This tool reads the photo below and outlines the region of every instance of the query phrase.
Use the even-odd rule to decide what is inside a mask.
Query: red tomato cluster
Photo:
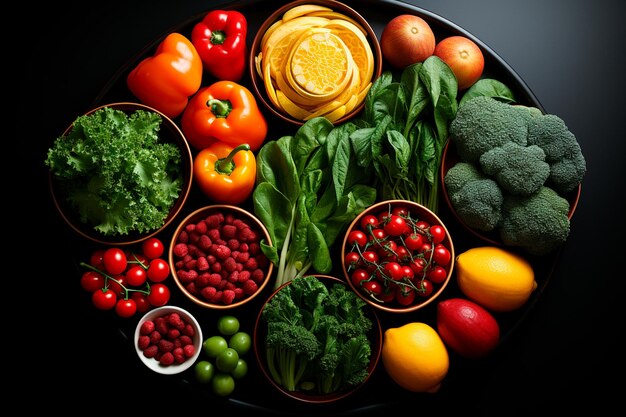
[[[154,307],[164,306],[169,301],[170,295],[169,288],[162,282],[171,275],[168,262],[162,258],[164,251],[163,243],[157,238],[153,237],[143,242],[140,251],[125,250],[119,247],[112,247],[105,249],[99,249],[93,252],[88,263],[81,263],[87,270],[82,274],[80,282],[82,288],[91,294],[93,306],[101,310],[114,310],[118,316],[126,318],[131,317],[137,312],[143,313]]]
[[[397,206],[389,210],[384,210],[378,213],[364,215],[357,226],[348,232],[345,248],[344,261],[352,284],[373,299],[382,303],[404,307],[412,306],[417,299],[430,297],[436,286],[443,283],[447,278],[452,256],[448,247],[443,243],[446,237],[446,230],[440,224],[431,224],[413,217],[407,207]]]

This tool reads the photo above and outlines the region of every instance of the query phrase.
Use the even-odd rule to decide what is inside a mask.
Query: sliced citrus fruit
[[[332,9],[321,5],[313,4],[302,4],[304,5],[299,5],[292,8],[288,10],[283,14],[282,21],[285,22],[301,16],[307,15],[313,12],[326,11],[332,11]]]
[[[299,106],[288,98],[281,90],[276,90],[276,95],[280,104],[282,108],[286,112],[293,117],[299,120],[307,120],[307,119],[311,113],[306,109]]]
[[[365,30],[357,21],[350,17],[346,15],[339,12],[333,11],[315,11],[317,12],[312,12],[308,14],[308,16],[315,17],[321,17],[326,18],[331,20],[336,19],[341,19],[349,22],[353,24],[359,28],[365,36],[367,33]]]
[[[306,28],[326,25],[328,19],[317,17],[306,17],[306,16],[291,20],[286,22],[282,22],[279,26],[275,28],[272,32],[265,40],[261,42],[261,51],[265,51],[266,47],[273,47],[278,41],[291,32],[295,31],[298,32]]]

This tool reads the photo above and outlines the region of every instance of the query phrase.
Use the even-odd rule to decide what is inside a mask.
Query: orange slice
[[[304,5],[299,5],[292,8],[288,10],[283,14],[282,21],[285,22],[304,15],[307,15],[313,12],[327,11],[332,11],[332,9],[324,6],[313,4],[302,4]]]
[[[315,11],[317,12],[312,12],[308,14],[308,16],[315,17],[322,17],[327,19],[332,20],[338,19],[347,21],[351,23],[360,29],[364,35],[368,35],[366,31],[357,21],[350,17],[339,12],[333,11]]]
[[[299,106],[288,98],[281,90],[276,90],[276,95],[279,102],[283,110],[290,115],[296,119],[301,120],[307,120],[311,113],[305,108]]]

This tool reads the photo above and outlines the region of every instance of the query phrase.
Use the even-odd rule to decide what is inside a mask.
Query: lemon
[[[455,265],[458,285],[460,289],[468,298],[490,310],[498,312],[508,312],[519,308],[526,303],[537,286],[534,271],[529,261],[520,255],[502,247],[491,246],[473,247],[457,256]]]
[[[410,322],[399,327],[387,329],[384,334],[381,358],[385,369],[390,377],[399,385],[407,390],[415,392],[428,392],[432,393],[438,391],[449,370],[449,355],[444,343],[435,329],[426,323],[418,322]]]

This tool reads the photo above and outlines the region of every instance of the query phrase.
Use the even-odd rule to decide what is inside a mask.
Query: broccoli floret
[[[503,202],[503,196],[502,191],[496,182],[481,172],[476,165],[465,162],[459,162],[447,171],[444,180],[451,203],[460,219],[470,227],[483,231],[493,231],[501,221],[501,210]]]
[[[537,192],[529,196],[505,195],[502,212],[502,222],[499,229],[501,238],[504,244],[522,248],[532,255],[544,255],[553,251],[567,239],[570,229],[570,224],[568,216],[569,208],[569,203],[552,189],[543,185]]]
[[[457,153],[463,161],[477,163],[481,155],[493,148],[501,146],[508,142],[513,142],[526,147],[528,130],[527,125],[527,118],[520,110],[516,110],[514,106],[487,96],[479,96],[469,100],[459,107],[455,119],[451,122],[449,131],[451,140],[456,144]]]
[[[586,162],[576,137],[568,128],[561,118],[552,114],[548,114],[528,120],[528,145],[538,145],[546,153],[546,161],[550,166],[550,174],[547,181],[550,186],[560,193],[566,193],[575,189],[581,182],[586,171]]]
[[[513,194],[527,196],[537,191],[545,182],[550,174],[550,166],[545,161],[545,153],[540,147],[533,145],[524,147],[512,142],[507,142],[503,146],[494,148],[480,156],[480,165],[484,173],[493,176],[497,183],[506,191]]]

